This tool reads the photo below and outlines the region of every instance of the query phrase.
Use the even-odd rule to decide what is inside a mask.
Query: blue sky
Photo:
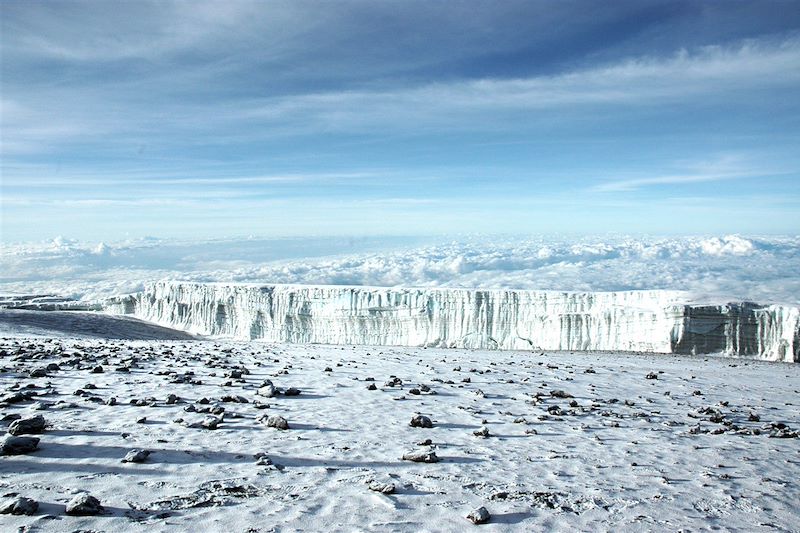
[[[800,2],[645,2],[515,2],[511,1],[385,2],[30,2],[11,0],[0,3],[2,30],[2,241],[44,240],[59,235],[91,241],[145,236],[185,237],[504,233],[546,234],[625,233],[798,233],[800,196]]]

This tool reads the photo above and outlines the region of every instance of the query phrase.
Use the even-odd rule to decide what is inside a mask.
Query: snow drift
[[[800,362],[800,309],[796,307],[742,303],[715,305],[688,304],[689,294],[679,291],[572,292],[507,290],[378,288],[369,287],[229,284],[161,281],[149,285],[140,293],[113,298],[104,306],[109,313],[126,314],[193,333],[277,342],[370,345],[430,346],[487,349],[593,350],[669,353],[713,353],[789,362]]]

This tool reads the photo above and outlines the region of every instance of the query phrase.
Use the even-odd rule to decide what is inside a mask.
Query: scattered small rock
[[[491,517],[489,511],[484,507],[482,506],[474,510],[469,513],[466,518],[474,524],[478,525],[488,523]]]
[[[0,449],[3,455],[17,455],[26,454],[35,451],[38,447],[40,439],[36,437],[18,436],[7,435],[0,442]]]
[[[151,451],[135,449],[128,452],[122,460],[123,463],[142,463],[151,455]]]
[[[265,380],[262,384],[257,391],[257,394],[269,398],[276,396],[276,389],[274,385],[271,380]]]
[[[411,420],[409,425],[412,427],[427,428],[432,428],[433,424],[430,418],[426,416],[422,415],[415,415]]]
[[[489,427],[483,426],[478,430],[474,431],[473,434],[474,435],[478,437],[486,438],[490,436],[490,432],[488,428]]]
[[[257,453],[253,456],[256,460],[256,465],[261,466],[273,466],[273,463],[266,453],[262,452]]]
[[[288,421],[283,417],[279,415],[272,415],[267,418],[266,422],[266,426],[275,428],[279,430],[288,430],[289,426]]]
[[[402,388],[403,383],[404,382],[400,379],[394,376],[392,376],[389,380],[385,382],[384,386],[389,387],[401,386]]]
[[[81,493],[68,502],[66,506],[66,514],[73,516],[88,516],[100,514],[103,510],[103,508],[98,499],[87,493]]]
[[[45,418],[41,415],[34,415],[36,416],[25,418],[21,418],[12,422],[8,429],[8,433],[15,436],[27,434],[39,434],[43,432],[45,427]]]
[[[25,515],[33,515],[38,510],[39,506],[38,502],[32,499],[20,496],[4,501],[0,506],[0,514]]]
[[[395,493],[396,489],[395,484],[390,482],[386,482],[386,483],[378,481],[371,481],[368,486],[370,490],[384,494],[391,494]]]
[[[422,450],[418,451],[414,451],[407,453],[402,456],[402,459],[414,462],[429,463],[436,463],[440,460],[434,451],[431,450],[427,451]]]
[[[189,425],[189,427],[196,428],[211,430],[217,430],[218,426],[223,420],[223,416],[217,416],[212,415],[205,417],[202,421]]]

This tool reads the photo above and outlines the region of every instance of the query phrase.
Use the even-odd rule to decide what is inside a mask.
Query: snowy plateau
[[[798,531],[797,480],[800,476],[799,415],[800,365],[773,362],[677,355],[343,346],[186,339],[186,333],[151,327],[137,319],[82,312],[8,310],[0,313],[28,319],[2,323],[0,342],[0,426],[18,436],[4,435],[0,469],[0,510],[24,514],[0,514],[2,531],[190,531],[229,532],[350,531],[649,531]],[[473,526],[467,516],[488,518],[484,525]],[[72,321],[60,327],[59,317]]]
[[[248,261],[228,279],[231,264],[191,261],[208,255],[207,245],[177,249],[163,265],[150,257],[170,252],[163,244],[105,248],[95,253],[72,243],[3,250],[0,313],[0,531],[207,531],[211,532],[368,531],[693,531],[800,532],[797,481],[800,476],[800,333],[796,275],[799,241],[726,239],[574,246],[559,245],[431,247],[416,255],[407,251],[257,265]],[[247,243],[240,255],[270,247]],[[540,290],[560,282],[570,291]]]

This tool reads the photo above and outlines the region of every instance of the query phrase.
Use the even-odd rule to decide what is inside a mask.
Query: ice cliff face
[[[679,291],[573,292],[453,289],[418,289],[281,285],[265,286],[163,281],[148,286],[144,292],[113,299],[105,306],[108,312],[131,314],[143,319],[198,334],[297,343],[429,346],[493,349],[587,350],[638,351],[667,353],[716,353],[784,361],[800,361],[800,311],[797,307],[763,306],[748,303],[707,306],[685,305],[688,295]]]

